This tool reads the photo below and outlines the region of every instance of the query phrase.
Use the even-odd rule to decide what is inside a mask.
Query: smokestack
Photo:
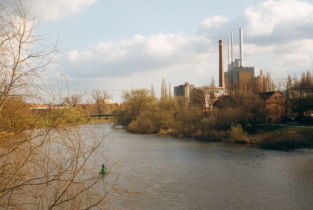
[[[231,33],[231,63],[234,62],[233,49],[233,33]]]
[[[221,40],[219,40],[219,87],[224,87],[224,68],[223,53],[223,41]]]
[[[230,39],[231,39],[229,35],[228,40],[228,70],[231,63],[231,58],[230,55],[231,57],[231,52],[230,41],[231,43]]]
[[[239,30],[239,35],[240,43],[239,47],[240,53],[240,67],[243,67],[243,32],[241,27]]]

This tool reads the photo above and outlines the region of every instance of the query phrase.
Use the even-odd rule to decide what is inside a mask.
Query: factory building
[[[192,89],[196,87],[194,85],[187,82],[185,82],[185,84],[177,86],[174,87],[174,96],[177,97],[183,97],[188,101],[190,100],[190,96],[191,92]]]
[[[239,52],[240,58],[238,59],[234,59],[233,46],[233,33],[231,33],[231,35],[228,40],[228,68],[227,72],[225,72],[226,83],[228,87],[234,86],[237,85],[242,86],[246,86],[254,83],[255,68],[253,67],[248,67],[244,66],[243,51],[243,32],[241,28],[239,30]]]
[[[205,86],[197,88],[187,82],[183,85],[175,86],[174,89],[174,96],[183,96],[186,100],[192,104],[195,103],[197,97],[193,96],[195,93],[197,96],[202,95],[204,99],[199,101],[205,101],[205,108],[212,108],[214,103],[220,96],[228,95],[233,89],[240,88],[240,90],[246,89],[244,90],[252,91],[255,85],[260,86],[260,89],[263,90],[265,85],[265,81],[262,74],[257,78],[255,78],[255,67],[250,67],[244,66],[243,51],[243,32],[241,28],[239,30],[239,58],[234,59],[233,40],[233,34],[232,32],[228,40],[228,65],[227,72],[224,72],[224,49],[223,40],[219,40],[219,69],[218,67],[219,75],[219,83],[218,87],[214,86]],[[258,84],[256,84],[258,80]]]

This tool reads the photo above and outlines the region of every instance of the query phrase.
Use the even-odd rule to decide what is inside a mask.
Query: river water
[[[192,209],[198,210],[202,209],[223,210],[239,209],[244,210],[260,209],[287,210],[313,210],[313,150],[302,150],[291,152],[270,151],[239,145],[204,142],[188,139],[179,139],[168,137],[161,137],[154,135],[140,135],[130,134],[121,129],[116,129],[107,136],[104,146],[108,159],[117,166],[119,175],[117,186],[124,193],[112,201],[112,209],[153,209],[157,210],[166,209],[177,210]],[[110,129],[109,125],[97,125],[97,132],[108,132]]]

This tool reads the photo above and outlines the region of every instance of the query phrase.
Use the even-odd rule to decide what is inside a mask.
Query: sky
[[[163,78],[173,86],[189,82],[199,86],[210,84],[212,77],[218,82],[218,39],[225,40],[225,67],[227,63],[227,42],[229,34],[233,31],[235,44],[234,49],[236,58],[238,54],[238,29],[242,26],[244,33],[244,66],[255,66],[257,75],[262,70],[271,74],[277,81],[286,78],[288,74],[299,74],[305,71],[312,71],[313,61],[313,0],[221,0],[217,1],[209,0],[21,0],[30,17],[38,22],[36,32],[44,37],[44,41],[52,44],[57,43],[58,52],[55,56],[53,64],[49,68],[50,77],[64,75],[67,79],[72,93],[84,92],[96,89],[108,91],[116,102],[120,102],[122,91],[138,88],[150,88],[152,84],[158,92]]]

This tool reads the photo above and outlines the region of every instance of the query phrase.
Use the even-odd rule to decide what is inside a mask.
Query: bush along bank
[[[291,128],[280,129],[282,130],[271,132],[269,132],[262,135],[258,144],[261,148],[265,149],[282,150],[286,150],[286,151],[295,149],[306,148],[313,148],[313,128],[305,128],[289,127]]]
[[[194,101],[187,101],[182,97],[174,97],[164,96],[159,99],[150,94],[149,90],[141,89],[125,93],[124,98],[124,103],[114,113],[115,118],[114,123],[125,127],[129,132],[143,134],[150,134],[169,135],[177,137],[190,137],[207,141],[221,141],[233,143],[248,144],[253,144],[265,149],[274,149],[287,150],[301,148],[312,148],[313,133],[311,128],[304,128],[276,126],[272,124],[267,124],[265,106],[264,102],[257,95],[251,94],[238,94],[233,96],[229,96],[226,100],[222,100],[212,109],[207,110],[202,100]]]

